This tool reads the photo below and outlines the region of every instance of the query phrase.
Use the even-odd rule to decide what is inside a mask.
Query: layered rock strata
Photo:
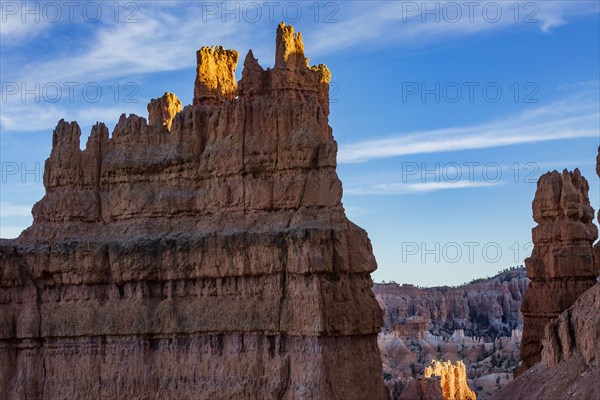
[[[573,172],[565,171],[561,174],[555,171],[542,176],[539,180],[533,204],[533,217],[538,224],[532,232],[534,246],[532,254],[525,262],[530,282],[521,307],[524,318],[523,338],[521,344],[521,353],[522,365],[517,374],[522,373],[541,360],[542,341],[546,325],[574,303],[577,298],[596,283],[597,272],[594,259],[593,242],[598,238],[598,231],[593,222],[594,212],[590,204],[588,196],[589,184],[577,169]]]
[[[373,288],[376,298],[384,311],[384,325],[382,329],[384,333],[393,332],[400,336],[418,338],[423,336],[426,332],[439,336],[450,337],[454,331],[463,330],[466,336],[480,337],[486,341],[492,341],[501,336],[510,336],[514,329],[522,329],[522,318],[519,311],[529,280],[523,267],[504,271],[493,277],[479,280],[457,287],[443,287],[421,288],[406,284],[400,285],[393,283],[375,284]]]
[[[308,67],[302,53],[301,37],[282,24],[277,31],[277,59],[275,68],[264,70],[249,51],[239,86],[233,79],[237,52],[212,47],[200,49],[193,104],[180,109],[176,96],[168,95],[149,103],[150,123],[137,115],[122,116],[110,136],[104,124],[94,125],[84,150],[80,150],[80,129],[76,122],[60,121],[54,131],[52,151],[44,172],[45,197],[33,207],[34,224],[17,239],[0,241],[0,392],[8,399],[246,399],[385,400],[377,338],[383,315],[371,291],[370,273],[377,267],[366,232],[347,220],[341,202],[342,186],[336,174],[336,145],[328,121],[328,86],[330,74],[325,66]]]

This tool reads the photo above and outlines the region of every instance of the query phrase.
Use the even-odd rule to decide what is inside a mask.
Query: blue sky
[[[82,127],[82,144],[96,120],[113,127],[122,112],[146,116],[146,103],[166,91],[174,92],[187,105],[192,99],[196,50],[202,46],[218,44],[240,51],[242,58],[250,47],[264,67],[273,65],[276,24],[283,20],[302,31],[307,55],[313,64],[326,63],[333,73],[330,123],[339,146],[339,174],[344,186],[344,205],[350,218],[369,232],[379,267],[373,279],[426,285],[459,284],[521,263],[531,250],[531,206],[538,176],[549,170],[579,167],[590,183],[590,197],[595,210],[600,206],[599,181],[593,169],[600,139],[600,22],[598,1],[482,2],[394,2],[372,1],[321,2],[228,2],[224,9],[222,2],[177,1],[103,2],[1,2],[0,53],[2,96],[0,119],[0,153],[2,169],[0,199],[0,237],[14,237],[31,223],[30,207],[43,196],[42,167],[50,152],[53,127],[59,119],[77,120]]]

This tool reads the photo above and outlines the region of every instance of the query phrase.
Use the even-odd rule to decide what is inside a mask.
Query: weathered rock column
[[[577,298],[596,283],[597,270],[595,266],[593,244],[598,236],[598,230],[593,223],[594,213],[588,197],[589,184],[576,168],[574,172],[565,171],[561,174],[555,171],[544,175],[539,179],[533,205],[533,217],[538,224],[532,231],[534,247],[531,257],[525,260],[528,275],[531,280],[521,307],[524,318],[524,327],[521,348],[522,365],[516,375],[519,375],[541,360],[542,341],[546,325],[574,303]]]

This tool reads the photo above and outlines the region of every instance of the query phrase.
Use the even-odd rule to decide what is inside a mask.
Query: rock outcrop
[[[433,360],[429,366],[425,369],[423,378],[414,379],[402,392],[398,400],[476,400],[476,395],[468,386],[466,376],[466,370],[465,366],[462,362],[458,361],[454,364],[450,362],[442,362]]]
[[[238,51],[232,50],[227,50],[220,46],[204,47],[197,51],[197,70],[194,92],[193,104],[217,105],[222,103],[227,100],[233,100],[236,94],[237,84],[235,73],[239,55]]]
[[[596,284],[578,298],[575,304],[546,326],[543,341],[542,361],[534,366],[494,395],[493,400],[515,399],[532,400],[554,400],[558,399],[567,400],[600,400],[600,392],[598,385],[600,374],[600,284]]]
[[[167,130],[171,129],[172,122],[175,117],[181,110],[182,104],[175,94],[170,93],[166,93],[160,98],[152,99],[147,108],[149,115],[149,125],[153,126],[157,124],[164,126]]]
[[[325,66],[308,67],[297,60],[303,59],[301,39],[291,28],[281,24],[277,33],[277,60],[275,69],[263,70],[249,52],[239,86],[234,80],[237,52],[209,47],[199,51],[194,103],[180,110],[175,96],[167,95],[149,104],[150,121],[134,115],[122,116],[111,135],[103,124],[95,125],[83,151],[79,149],[80,129],[76,122],[60,121],[54,131],[52,150],[44,171],[45,196],[33,208],[34,223],[18,239],[0,241],[0,391],[6,399],[178,399],[379,400],[386,399],[376,338],[383,321],[381,311],[372,293],[370,273],[377,268],[367,234],[347,219],[341,203],[342,187],[336,173],[336,146],[328,122],[328,85],[330,74]]]
[[[405,388],[397,399],[400,400],[445,400],[444,394],[442,390],[442,386],[439,377],[432,377],[428,378],[419,378],[412,380],[406,388]]]
[[[597,278],[600,283],[600,241],[595,244],[594,248],[594,252],[596,267],[596,272],[598,273],[599,277]],[[599,178],[600,176],[600,145],[598,148],[598,154],[596,160],[596,172]],[[598,220],[600,223],[600,207],[599,205],[598,216]]]
[[[543,344],[542,362],[549,367],[554,367],[569,360],[576,355],[580,355],[585,365],[591,368],[597,368],[600,364],[600,285],[596,284],[593,288],[585,292],[577,301],[574,306],[568,309],[546,326]]]
[[[533,206],[533,217],[538,224],[532,231],[534,247],[532,254],[526,261],[528,275],[531,280],[521,307],[524,318],[523,339],[521,345],[521,353],[522,365],[517,374],[522,373],[541,360],[542,340],[546,325],[574,303],[577,298],[596,283],[597,272],[594,259],[593,242],[598,238],[598,231],[593,222],[594,212],[590,204],[588,196],[589,184],[577,169],[573,172],[565,171],[561,174],[555,171],[546,174],[539,178]]]
[[[503,400],[509,398],[544,400],[581,400],[600,400],[600,391],[598,387],[600,376],[600,283],[596,283],[577,298],[571,306],[545,325],[541,345],[541,361],[528,369],[512,382],[494,395],[493,400]],[[573,205],[569,208],[575,216],[586,214],[585,222],[591,213],[587,196],[587,182],[585,188],[583,205],[588,204],[588,207],[577,207]],[[597,275],[600,270],[600,262],[597,251],[595,261],[596,269],[591,275]],[[583,250],[588,251],[588,236],[583,235]],[[571,253],[567,253],[573,263],[582,261]],[[600,178],[600,147],[596,170]],[[595,252],[600,248],[596,243]],[[572,210],[581,210],[575,214]],[[551,300],[547,295],[545,301]],[[593,280],[585,278],[586,282]],[[585,257],[586,262],[591,262]],[[568,240],[566,244],[572,244]]]
[[[446,362],[432,361],[431,365],[426,368],[424,372],[424,378],[439,377],[444,397],[447,400],[475,400],[476,398],[475,393],[467,386],[466,371],[464,363],[458,360],[454,365],[450,362]]]

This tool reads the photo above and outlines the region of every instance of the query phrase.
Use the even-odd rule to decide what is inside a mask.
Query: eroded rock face
[[[453,364],[450,362],[442,362],[433,360],[425,370],[423,378],[415,379],[403,390],[398,399],[401,400],[476,400],[476,395],[468,386],[466,376],[466,369],[464,364],[460,360]]]
[[[531,280],[521,307],[524,318],[524,327],[521,348],[522,365],[517,375],[523,372],[541,360],[542,340],[546,325],[574,303],[577,298],[596,283],[597,272],[594,259],[593,242],[598,238],[598,231],[593,222],[594,212],[590,204],[588,196],[589,184],[577,169],[573,172],[565,171],[561,174],[555,171],[544,175],[539,180],[533,206],[534,219],[538,224],[532,231],[534,247],[531,257],[526,260],[527,273]]]
[[[513,330],[522,328],[522,318],[519,311],[522,299],[529,281],[523,268],[503,271],[492,278],[484,279],[457,287],[443,287],[421,288],[412,285],[384,284],[375,284],[373,290],[380,305],[384,311],[384,324],[382,333],[394,332],[399,336],[420,338],[427,332],[434,335],[448,337],[456,330],[463,330],[465,335],[482,338],[486,341],[492,341],[501,336],[510,336]]]
[[[194,103],[178,112],[174,97],[164,97],[149,104],[150,120],[133,115],[121,117],[111,136],[103,124],[95,125],[83,151],[79,147],[80,129],[76,122],[60,121],[54,131],[52,152],[46,163],[44,179],[46,194],[33,208],[34,222],[18,239],[0,242],[0,392],[8,399],[102,399],[133,398],[156,399],[222,399],[343,400],[386,399],[376,338],[382,323],[382,313],[372,293],[370,273],[377,267],[366,232],[347,220],[341,202],[342,186],[336,174],[336,146],[328,122],[327,86],[330,75],[326,67],[279,67],[264,71],[250,59],[238,91],[232,78],[237,53],[216,48],[200,51]],[[277,48],[291,54],[300,47],[296,38],[293,51],[288,51],[278,32]]]
[[[177,96],[171,93],[166,93],[160,98],[150,100],[152,101],[148,104],[149,124],[151,126],[158,124],[163,126],[170,130],[174,117],[181,111],[182,105],[181,101],[177,97]]]
[[[432,361],[431,365],[424,370],[424,378],[436,377],[440,377],[440,384],[442,388],[444,399],[449,400],[475,400],[477,395],[467,386],[466,371],[465,364],[461,361],[457,361],[454,365],[450,362],[446,362]]]
[[[555,367],[562,362],[567,361],[576,354],[581,355],[584,363],[590,368],[597,368],[600,363],[600,284],[596,284],[593,288],[585,292],[576,302],[574,306],[564,311],[561,315],[546,326],[543,347],[542,360],[547,367]]]
[[[226,50],[221,46],[203,47],[197,52],[197,74],[195,83],[193,104],[198,104],[217,105],[227,100],[231,100],[235,97],[237,85],[235,74],[239,53],[234,50]]]
[[[600,375],[600,284],[590,284],[592,287],[579,296],[573,304],[544,326],[543,338],[541,344],[542,350],[541,361],[527,370],[511,383],[494,395],[493,400],[503,400],[509,398],[536,399],[543,400],[566,399],[577,400],[581,399],[600,400],[600,393],[598,386]],[[594,213],[587,207],[570,206],[570,210],[585,210],[570,213],[577,216],[585,215],[584,221],[588,221],[589,215]],[[599,252],[595,255],[596,270],[592,275],[597,274],[600,270]],[[600,147],[597,162],[597,172],[600,177]],[[588,239],[586,236],[583,241],[587,250]],[[585,190],[583,199],[587,201],[587,190]],[[587,189],[587,183],[580,186]],[[577,198],[571,194],[570,199]],[[598,251],[598,243],[594,250]],[[593,280],[585,278],[585,282]]]
[[[578,400],[583,399],[596,400],[600,399],[600,392],[597,387],[600,377],[600,284],[596,284],[578,298],[575,304],[546,326],[543,342],[542,361],[534,366],[493,396],[495,400],[513,399],[536,399],[543,400],[566,399]]]
[[[398,398],[398,400],[446,400],[443,392],[439,377],[432,377],[428,378],[420,378],[412,380],[406,388],[402,392]]]
[[[596,271],[599,276],[598,279],[599,283],[600,281],[600,241],[595,245],[594,249],[595,255]],[[596,172],[599,177],[600,177],[600,145],[598,149],[598,154],[596,160],[597,164],[596,165]],[[600,223],[600,210],[599,208],[598,215],[598,220]]]

